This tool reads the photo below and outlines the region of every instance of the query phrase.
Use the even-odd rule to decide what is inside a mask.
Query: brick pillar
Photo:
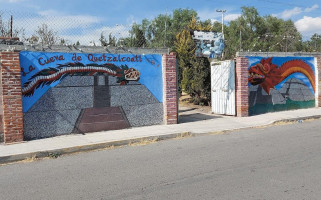
[[[248,78],[248,69],[249,63],[248,58],[242,57],[237,57],[236,60],[236,106],[237,116],[239,117],[243,117],[248,116],[249,112],[249,97]]]
[[[318,96],[317,98],[318,102],[317,100],[318,104],[317,103],[316,107],[321,107],[321,56],[317,57],[316,56],[317,62],[317,66],[315,66],[319,69],[317,70],[318,72],[318,80],[316,80],[316,83],[319,83],[315,85],[317,86],[317,85],[319,86],[315,89],[318,91]]]
[[[171,54],[167,54],[163,55],[162,59],[163,65],[163,88],[164,102],[164,120],[165,124],[177,124],[178,122],[178,102],[177,91],[178,93],[177,86],[177,77],[176,58],[176,54],[174,53],[169,53]]]
[[[1,84],[2,101],[3,109],[2,118],[4,137],[4,142],[7,143],[19,142],[23,140],[23,119],[22,102],[21,79],[21,70],[19,60],[19,52],[0,52],[0,58],[1,74],[0,72],[1,80]]]
[[[3,91],[2,82],[2,77],[0,73],[0,143],[3,143],[4,142],[4,138],[2,137],[4,137],[3,122],[3,98],[2,89]],[[0,68],[1,70],[1,66],[0,64]]]

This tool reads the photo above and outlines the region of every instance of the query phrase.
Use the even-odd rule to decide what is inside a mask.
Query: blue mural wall
[[[261,114],[262,113],[303,108],[314,107],[315,105],[315,62],[313,57],[248,57],[249,61],[249,78],[248,76],[249,84],[249,115]]]
[[[24,117],[24,135],[26,140],[42,138],[73,133],[81,133],[120,129],[125,128],[158,124],[163,124],[163,85],[162,62],[162,55],[158,54],[137,55],[133,54],[77,53],[69,53],[57,52],[55,53],[43,52],[21,51],[20,56],[22,91],[23,97],[22,97]]]
[[[66,76],[77,76],[94,75],[98,73],[118,77],[121,84],[126,84],[132,80],[127,81],[126,78],[122,79],[118,76],[124,75],[124,67],[136,69],[140,75],[137,80],[132,79],[133,81],[137,81],[149,89],[151,92],[159,102],[163,102],[162,71],[162,59],[161,55],[143,55],[121,54],[95,54],[73,53],[58,53],[38,52],[22,51],[20,54],[20,62],[22,73],[23,105],[23,111],[27,112],[50,88],[54,87],[62,81]],[[51,79],[49,78],[45,79],[45,76],[49,76],[57,72],[57,76]],[[78,68],[78,71],[68,71],[67,68]],[[90,70],[86,71],[85,68],[96,67],[96,70]],[[112,70],[116,71],[116,74],[108,73],[108,70]],[[39,81],[39,77],[43,77],[43,82]],[[26,89],[27,87],[32,87],[28,92]],[[59,74],[59,71],[66,71],[64,73]],[[105,71],[99,69],[99,66],[101,69],[105,68]]]

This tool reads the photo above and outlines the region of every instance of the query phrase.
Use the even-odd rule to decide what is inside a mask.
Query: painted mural
[[[163,107],[162,56],[154,54],[144,55],[122,54],[109,54],[63,53],[57,53],[22,51],[20,55],[22,90],[23,97],[22,97],[24,117],[25,139],[34,139],[54,136],[63,134],[92,132],[104,130],[110,130],[140,126],[158,124],[163,123]]]
[[[248,77],[249,85],[249,115],[252,115],[276,111],[315,107],[315,76],[314,57],[270,57],[266,58],[258,57],[249,57],[249,73]]]
[[[123,85],[131,81],[138,81],[140,75],[139,71],[133,68],[130,68],[126,65],[122,65],[119,67],[113,64],[109,63],[102,64],[100,65],[95,63],[91,64],[85,64],[78,62],[71,62],[66,64],[58,64],[58,67],[55,68],[51,67],[44,69],[38,72],[29,78],[28,81],[24,82],[22,90],[22,94],[27,97],[32,96],[37,89],[42,88],[46,85],[50,85],[55,82],[63,79],[68,76],[83,76],[90,75],[88,76],[99,75],[108,75],[113,76],[118,78],[117,82]],[[31,70],[36,68],[28,68]],[[21,73],[26,74],[24,71]]]
[[[223,35],[222,33],[212,32],[197,31],[193,31],[192,37],[195,41],[196,47],[195,53],[197,57],[201,57],[216,58],[221,57],[221,55],[224,50],[224,44]]]

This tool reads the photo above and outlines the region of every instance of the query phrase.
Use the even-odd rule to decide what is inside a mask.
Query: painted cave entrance
[[[111,130],[148,125],[163,124],[163,98],[162,65],[162,55],[156,54],[145,55],[119,54],[101,54],[69,53],[55,53],[22,51],[20,54],[20,62],[22,70],[23,109],[24,115],[24,136],[26,140],[42,138],[73,133],[82,133],[106,130]],[[90,56],[97,58],[94,62],[90,60]],[[112,62],[107,61],[110,56]],[[42,62],[45,60],[49,62]]]

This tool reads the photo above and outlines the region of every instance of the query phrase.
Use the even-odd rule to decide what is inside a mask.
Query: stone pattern
[[[304,101],[315,100],[315,96],[314,95],[310,90],[301,80],[293,78],[292,78],[288,80],[287,80],[279,91],[285,98],[288,98],[294,101]]]
[[[151,125],[163,123],[163,104],[158,102],[154,96],[145,86],[138,83],[127,85],[120,85],[115,81],[114,77],[110,77],[99,76],[95,77],[85,76],[75,76],[71,77],[67,77],[55,87],[48,90],[34,105],[24,116],[25,131],[24,135],[26,140],[36,139],[72,133],[76,131],[74,128],[78,120],[80,114],[82,110],[95,107],[99,108],[110,107],[120,107],[123,109],[130,126],[134,127]],[[117,130],[117,127],[112,128]],[[107,130],[105,126],[104,130]]]
[[[112,107],[121,106],[128,106],[141,105],[158,103],[157,99],[154,96],[144,85],[124,85],[122,86],[110,86],[111,105]]]
[[[237,116],[240,117],[244,117],[249,115],[249,96],[248,77],[248,70],[249,62],[248,58],[244,57],[237,57],[236,60],[236,106]]]
[[[163,104],[161,103],[155,103],[151,104],[140,105],[128,106],[122,106],[123,109],[129,122],[132,127],[136,127],[143,126],[161,124],[163,121],[163,114],[164,116],[163,108]]]
[[[271,100],[270,104],[271,102],[273,105],[278,104],[286,104],[287,96],[282,94],[281,92],[275,89],[271,89],[270,91],[270,95],[265,97],[268,99],[272,99]],[[265,92],[264,89],[263,91]]]
[[[293,101],[308,101],[316,99],[314,95],[307,86],[300,80],[293,78],[291,78],[285,82],[280,90],[272,89],[270,91],[270,95],[268,95],[259,85],[253,86],[252,84],[249,88],[250,93],[249,98],[249,105],[250,107],[255,105],[256,104],[286,104],[288,98],[289,99]]]
[[[272,96],[270,96],[258,85],[250,85],[249,88],[249,107],[253,106],[254,105],[259,102],[263,104],[267,104],[272,103]],[[272,92],[271,93],[275,91],[274,89],[270,91]]]
[[[93,107],[93,87],[91,86],[89,87],[55,87],[48,90],[32,107],[28,112],[50,111],[53,110],[67,110]]]
[[[76,122],[81,111],[81,109],[74,109],[70,110],[50,110],[43,112],[30,112],[24,113],[24,125],[25,123],[24,132],[24,139],[27,140],[44,138],[68,134],[72,133]]]
[[[0,62],[1,69],[0,73],[1,85],[2,103],[3,107],[1,115],[2,115],[3,135],[3,142],[8,143],[19,142],[23,140],[23,122],[22,103],[21,80],[21,71],[18,52],[0,52],[0,56],[1,64]]]
[[[163,104],[158,102],[154,95],[143,85],[138,82],[134,81],[128,82],[132,84],[124,85],[119,85],[114,77],[109,77],[110,99],[110,107],[122,107],[127,118],[127,119],[132,127],[146,126],[148,125],[163,124]]]
[[[68,76],[64,78],[56,87],[71,87],[88,86],[93,86],[94,84],[94,76]]]
[[[71,77],[67,77],[60,82],[57,86],[48,90],[32,107],[27,113],[24,113],[24,136],[26,140],[43,138],[72,133],[79,115],[82,109],[93,107],[93,90],[94,78],[89,76],[75,76]]]

